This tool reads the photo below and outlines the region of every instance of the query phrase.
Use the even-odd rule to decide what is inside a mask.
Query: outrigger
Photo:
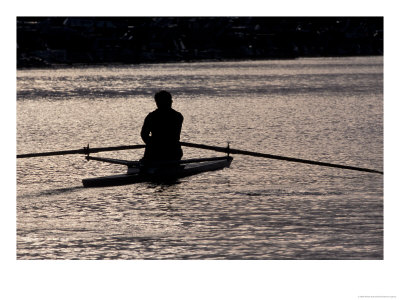
[[[110,147],[94,148],[84,147],[83,149],[24,154],[17,155],[17,158],[24,158],[46,156],[74,154],[85,154],[87,160],[92,160],[127,166],[127,173],[115,175],[83,179],[82,182],[85,187],[99,187],[130,184],[134,183],[151,181],[156,182],[173,182],[180,178],[189,176],[205,172],[220,170],[230,166],[233,159],[229,154],[236,154],[273,159],[282,160],[299,163],[352,170],[371,173],[383,174],[383,171],[365,168],[315,161],[249,151],[229,148],[229,142],[227,147],[219,147],[185,142],[181,142],[182,147],[183,146],[216,151],[225,153],[227,155],[220,157],[196,158],[177,161],[163,161],[153,162],[150,164],[143,161],[133,161],[89,156],[93,153],[122,150],[145,148],[145,145],[131,145]]]

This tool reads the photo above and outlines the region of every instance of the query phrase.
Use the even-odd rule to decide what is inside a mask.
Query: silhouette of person
[[[180,136],[183,120],[183,115],[172,108],[172,95],[168,92],[163,90],[156,93],[154,98],[157,106],[156,110],[148,114],[144,121],[141,131],[141,137],[146,145],[143,161],[157,161],[161,160],[168,161],[173,161],[180,160],[183,154],[180,144]]]

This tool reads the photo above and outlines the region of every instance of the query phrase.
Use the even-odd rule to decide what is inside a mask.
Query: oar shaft
[[[56,151],[47,152],[35,153],[21,154],[17,155],[17,158],[26,158],[34,157],[53,156],[59,155],[80,154],[86,154],[102,152],[113,151],[121,150],[138,149],[143,148],[146,146],[144,145],[126,145],[122,146],[107,147],[93,148],[85,148],[72,150]]]
[[[49,152],[35,153],[21,154],[17,155],[17,158],[29,158],[33,157],[52,156],[59,155],[78,154],[84,154],[84,149],[79,149],[77,150],[73,150],[57,151]]]
[[[300,163],[316,165],[345,169],[360,171],[365,172],[376,173],[383,174],[383,172],[381,171],[365,168],[336,164],[329,163],[309,160],[302,159],[282,156],[268,154],[248,151],[236,149],[231,149],[233,148],[228,149],[223,147],[212,146],[185,142],[181,142],[182,147],[183,146],[197,148],[209,150],[214,150],[214,151],[227,153],[229,150],[229,153],[234,154],[246,155],[250,156],[266,158],[273,159],[289,161]]]
[[[276,155],[262,153],[236,149],[200,144],[184,142],[180,142],[182,146],[197,148],[202,149],[211,150],[219,152],[244,155],[273,159],[288,161],[307,164],[324,166],[329,167],[353,170],[365,172],[383,174],[383,172],[381,171],[370,169],[331,163],[295,158]],[[93,148],[86,148],[72,150],[56,151],[36,153],[32,153],[24,154],[17,155],[17,158],[27,158],[34,157],[53,156],[59,155],[78,154],[83,154],[87,155],[91,153],[96,153],[100,152],[113,151],[135,149],[145,148],[145,145],[124,145],[122,146],[107,147]]]

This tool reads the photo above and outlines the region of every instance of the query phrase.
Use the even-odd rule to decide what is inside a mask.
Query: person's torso
[[[178,112],[172,109],[166,110],[160,110],[158,109],[149,114],[149,125],[152,136],[153,142],[167,143],[171,143],[178,142],[180,138],[180,134],[183,120],[183,116]]]

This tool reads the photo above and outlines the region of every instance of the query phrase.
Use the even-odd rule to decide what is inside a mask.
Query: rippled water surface
[[[116,187],[86,189],[80,184],[83,178],[125,173],[125,167],[97,162],[87,162],[81,155],[17,159],[17,259],[379,259],[383,259],[383,175],[235,155],[231,168],[186,178],[171,186],[145,183]],[[153,94],[160,89],[168,89],[174,96],[174,105],[185,117],[181,140],[225,147],[228,140],[233,148],[383,170],[383,57],[360,58],[327,58],[274,61],[182,63],[128,66],[64,68],[52,70],[20,70],[17,74],[17,153],[25,153],[82,148],[89,143],[93,147],[142,143],[139,134],[144,117],[154,109]],[[100,156],[126,159],[140,159],[143,149],[104,153]],[[214,155],[208,151],[185,148],[184,158],[190,158]]]

